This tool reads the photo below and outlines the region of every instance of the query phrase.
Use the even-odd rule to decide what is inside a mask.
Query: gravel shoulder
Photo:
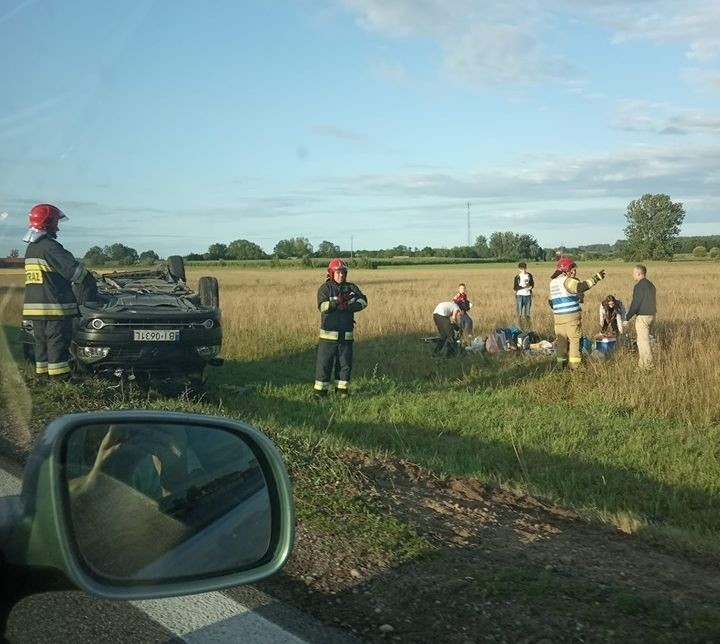
[[[606,526],[587,524],[570,511],[467,480],[438,478],[417,465],[355,454],[351,459],[364,481],[364,492],[400,521],[410,524],[434,546],[433,552],[397,566],[372,565],[355,554],[351,539],[343,542],[300,524],[294,555],[282,574],[261,584],[269,593],[368,642],[615,642],[619,641],[696,642],[720,641],[720,566],[718,562],[675,552]]]

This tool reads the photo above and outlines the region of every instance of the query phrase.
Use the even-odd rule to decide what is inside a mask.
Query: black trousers
[[[52,377],[65,376],[71,372],[69,349],[72,337],[73,317],[65,316],[55,319],[33,320],[33,332],[35,340],[35,352],[36,374],[41,375],[48,375]]]
[[[439,333],[439,337],[435,344],[434,353],[439,354],[445,349],[447,357],[457,353],[457,346],[455,338],[456,327],[451,322],[449,317],[434,313],[433,318]]]
[[[315,390],[327,390],[331,382],[331,378],[335,381],[337,389],[347,389],[351,377],[353,354],[353,341],[337,341],[320,339],[318,346],[315,376]]]

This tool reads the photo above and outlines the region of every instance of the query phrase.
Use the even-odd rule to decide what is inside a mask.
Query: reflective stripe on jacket
[[[28,245],[25,256],[25,293],[22,317],[32,319],[55,318],[65,316],[75,316],[79,313],[76,299],[72,287],[73,283],[82,281],[88,273],[83,266],[58,242],[47,235]]]

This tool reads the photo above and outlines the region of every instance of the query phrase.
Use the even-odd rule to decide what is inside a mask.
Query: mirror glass
[[[67,436],[63,451],[64,473],[72,535],[81,558],[94,575],[116,583],[155,582],[233,572],[257,565],[265,556],[270,546],[272,517],[268,485],[256,457],[243,438],[225,429],[176,424],[117,423],[77,427]]]

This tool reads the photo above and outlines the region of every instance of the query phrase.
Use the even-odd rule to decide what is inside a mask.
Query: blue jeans
[[[465,336],[471,336],[473,331],[473,321],[467,313],[459,318],[459,325],[462,332]]]
[[[530,322],[531,313],[532,297],[531,295],[516,295],[516,301],[518,322],[520,323],[523,313],[528,323]]]

